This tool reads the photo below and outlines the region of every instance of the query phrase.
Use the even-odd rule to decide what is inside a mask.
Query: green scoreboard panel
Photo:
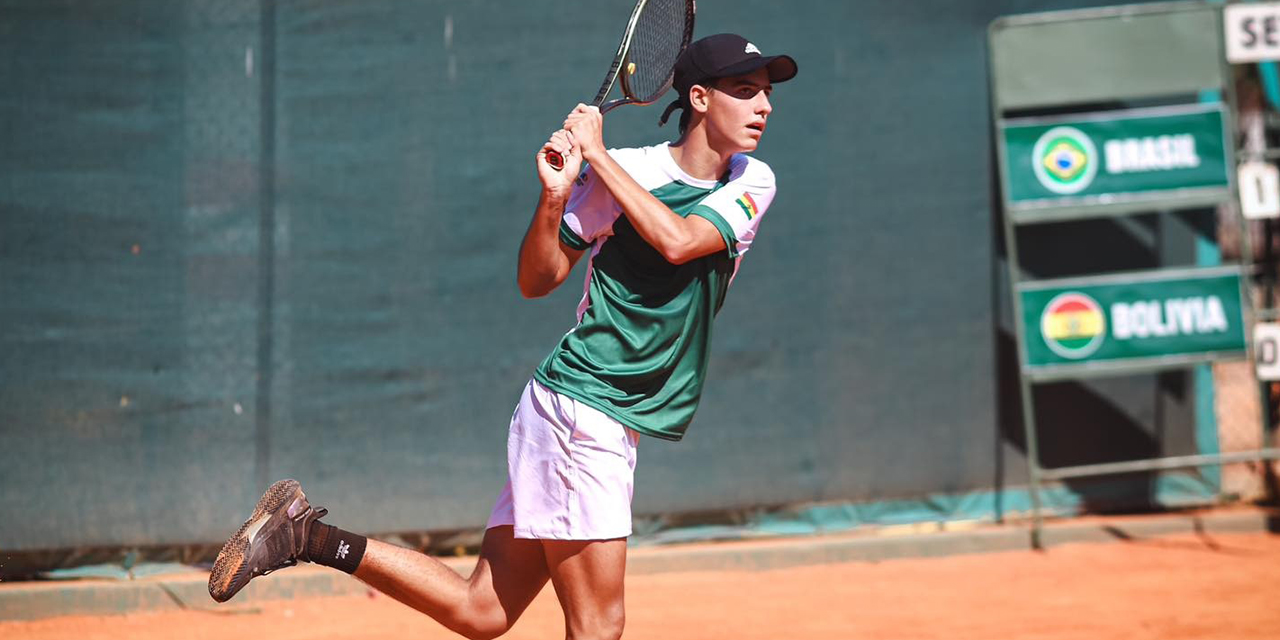
[[[1125,274],[1066,280],[1048,280],[1024,283],[1019,286],[1025,351],[1024,371],[1032,375],[1043,373],[1073,375],[1089,369],[1106,370],[1199,362],[1225,357],[1242,357],[1246,348],[1245,325],[1241,302],[1241,273],[1237,266],[1219,268]]]

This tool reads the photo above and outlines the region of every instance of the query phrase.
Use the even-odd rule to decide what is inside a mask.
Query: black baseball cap
[[[664,124],[674,110],[687,107],[688,91],[692,86],[716,79],[748,74],[767,67],[770,83],[780,83],[791,79],[797,75],[798,67],[794,59],[787,55],[764,56],[758,47],[738,34],[723,33],[705,37],[693,42],[684,50],[675,63],[673,86],[679,95],[675,101],[667,107],[660,120],[660,125]]]

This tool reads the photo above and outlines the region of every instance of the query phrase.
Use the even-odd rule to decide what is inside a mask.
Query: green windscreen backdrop
[[[293,476],[345,527],[373,532],[480,528],[505,478],[505,429],[521,387],[574,317],[583,270],[545,300],[522,300],[515,285],[516,252],[538,196],[533,154],[575,103],[595,94],[631,2],[345,1],[0,0],[0,550],[217,542],[235,529],[268,481]],[[757,155],[774,168],[780,189],[717,321],[708,392],[684,443],[641,441],[635,511],[643,515],[757,508],[812,502],[865,502],[994,491],[1025,484],[1009,304],[1001,274],[985,43],[986,26],[998,15],[1082,6],[1072,1],[857,2],[701,0],[697,34],[741,31],[766,53],[787,52],[799,60],[799,77],[776,88],[768,133]],[[1048,388],[1044,406],[1072,409],[1044,423],[1050,465],[1193,451],[1190,378],[1164,374]],[[1098,222],[1087,240],[1122,252],[1129,268],[1151,268],[1191,243],[1204,224],[1192,220],[1176,228]],[[618,109],[605,119],[608,144],[629,147],[675,137],[674,127],[656,128],[660,106]],[[1022,243],[1052,255],[1059,239],[1039,227]],[[1143,504],[1151,489],[1142,483],[1107,504]]]

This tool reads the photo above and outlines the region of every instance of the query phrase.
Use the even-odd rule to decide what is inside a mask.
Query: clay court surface
[[[681,572],[630,576],[627,587],[628,623],[625,637],[631,640],[668,640],[722,638],[738,640],[828,639],[1085,640],[1274,639],[1280,636],[1280,536],[1261,534],[1226,534],[1209,536],[1184,535],[1104,544],[1063,544],[1043,553],[1027,551],[814,566],[763,571]],[[233,640],[237,638],[306,639],[430,640],[455,637],[427,618],[379,594],[261,602],[235,613],[179,612],[102,617],[72,616],[25,622],[0,622],[0,639],[96,638]],[[525,640],[563,637],[563,623],[551,588],[545,590],[506,638]]]

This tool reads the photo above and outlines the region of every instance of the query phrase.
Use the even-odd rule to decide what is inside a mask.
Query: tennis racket
[[[604,114],[616,107],[627,104],[647,105],[655,102],[670,88],[673,78],[673,67],[678,57],[691,40],[694,28],[695,0],[638,0],[631,15],[617,52],[598,93],[592,103]],[[557,171],[563,170],[564,160],[559,153],[549,149],[546,154],[547,163]],[[620,83],[623,97],[606,103],[606,98],[616,83]]]

